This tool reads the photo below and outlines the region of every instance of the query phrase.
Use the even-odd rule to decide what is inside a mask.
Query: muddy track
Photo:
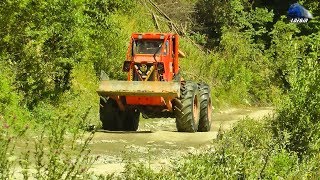
[[[170,165],[170,159],[178,158],[187,153],[192,152],[210,147],[212,140],[216,138],[219,128],[226,130],[230,129],[234,123],[242,119],[247,116],[255,119],[259,119],[272,113],[272,108],[266,107],[264,108],[250,108],[238,109],[234,108],[218,112],[213,114],[213,122],[210,132],[184,133],[176,132],[175,121],[174,119],[149,119],[140,121],[138,133],[121,133],[99,132],[96,133],[90,146],[94,155],[98,155],[101,157],[93,166],[91,170],[97,174],[121,173],[124,169],[125,162],[122,160],[130,158],[137,162],[145,162],[150,163],[151,167],[156,170]]]

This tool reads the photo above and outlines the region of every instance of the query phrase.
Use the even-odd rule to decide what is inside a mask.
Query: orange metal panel
[[[136,62],[150,62],[148,63],[152,62],[150,63],[157,62],[155,61],[161,62],[161,60],[159,56],[152,57],[154,56],[150,54],[136,54],[134,58],[132,59]]]
[[[175,51],[174,58],[174,67],[173,65],[174,69],[174,74],[177,74],[179,71],[179,57],[178,59],[179,55],[179,47],[178,49],[179,45],[179,39],[178,35],[175,35],[174,37],[175,47],[172,48],[176,49],[173,51]]]
[[[139,39],[139,36],[143,38],[141,39],[160,39],[161,37],[161,36],[165,38],[163,39],[169,38],[167,37],[174,35],[170,33],[133,33],[132,36],[135,39]]]
[[[126,96],[126,103],[130,105],[153,105],[157,106],[161,105],[165,105],[165,102],[163,98],[161,97],[154,97],[138,96]]]

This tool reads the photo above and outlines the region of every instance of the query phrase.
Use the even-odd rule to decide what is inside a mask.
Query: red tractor
[[[123,64],[123,71],[128,73],[126,81],[102,80],[98,90],[97,91],[100,96],[100,119],[102,123],[102,128],[106,130],[117,131],[137,131],[141,112],[145,118],[176,118],[176,126],[178,131],[183,132],[210,131],[211,123],[212,108],[210,90],[209,86],[203,83],[196,83],[189,81],[185,81],[181,76],[179,66],[179,57],[185,56],[179,49],[179,35],[170,33],[133,33],[131,37],[130,46],[129,46],[126,59]]]

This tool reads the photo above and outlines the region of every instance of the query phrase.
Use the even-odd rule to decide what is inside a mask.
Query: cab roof
[[[178,36],[178,34],[170,33],[133,33],[132,36],[132,38],[137,39],[160,39],[175,38],[173,37]]]

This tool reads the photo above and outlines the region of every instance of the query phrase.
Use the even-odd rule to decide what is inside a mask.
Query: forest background
[[[100,125],[98,120],[99,98],[96,93],[101,69],[112,79],[124,79],[126,74],[121,71],[131,32],[175,32],[181,35],[180,47],[186,54],[186,58],[181,60],[182,73],[186,79],[207,82],[211,87],[214,108],[224,108],[232,106],[274,106],[276,110],[275,116],[267,119],[263,122],[245,121],[239,124],[219,140],[215,152],[195,157],[186,157],[186,162],[177,168],[157,173],[141,165],[129,170],[136,176],[174,178],[184,177],[191,178],[205,178],[205,174],[233,178],[246,177],[319,177],[320,119],[320,48],[320,2],[316,0],[302,0],[298,2],[311,12],[315,18],[306,23],[292,23],[285,17],[288,7],[297,1],[229,0],[179,0],[175,1],[163,0],[70,0],[66,1],[46,0],[5,0],[0,3],[0,114],[1,133],[0,144],[8,148],[0,151],[0,173],[4,177],[9,177],[10,173],[8,151],[21,136],[27,136],[25,130],[29,128],[31,134],[57,132],[52,136],[73,132],[77,134],[89,124]],[[79,170],[78,174],[87,174]]]

